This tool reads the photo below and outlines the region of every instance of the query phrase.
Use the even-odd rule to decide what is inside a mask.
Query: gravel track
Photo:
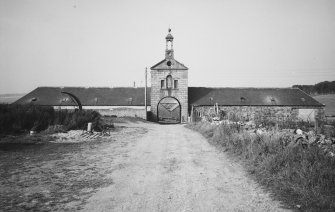
[[[132,139],[132,145],[123,146],[122,153],[116,156],[108,169],[114,170],[107,176],[113,180],[112,185],[100,189],[88,199],[83,207],[83,211],[287,211],[279,202],[274,200],[252,180],[248,178],[243,168],[237,163],[229,159],[225,154],[209,144],[203,136],[180,125],[162,125],[147,123],[136,124],[132,123],[133,127],[142,127],[147,129],[148,133],[137,139]],[[108,148],[103,151],[108,152]]]

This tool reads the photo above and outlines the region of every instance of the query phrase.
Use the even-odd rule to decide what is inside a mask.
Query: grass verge
[[[253,133],[242,131],[235,126],[224,125],[214,126],[206,122],[200,122],[187,125],[187,127],[197,131],[204,135],[213,144],[220,147],[223,147],[225,151],[242,160],[250,174],[255,177],[258,182],[268,188],[281,200],[292,207],[300,205],[302,210],[307,211],[335,211],[335,160],[325,155],[324,151],[317,146],[312,146],[305,148],[299,145],[295,146],[284,146],[283,144],[288,139],[287,134],[277,131],[259,136]]]

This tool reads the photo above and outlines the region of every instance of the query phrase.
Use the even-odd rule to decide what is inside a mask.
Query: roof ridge
[[[297,88],[287,87],[202,87],[204,86],[198,87],[194,86],[194,87],[193,86],[189,86],[189,88],[206,88],[217,89],[228,89],[226,88],[231,89],[295,89]]]

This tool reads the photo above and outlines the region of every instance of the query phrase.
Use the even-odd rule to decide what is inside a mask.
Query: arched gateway
[[[163,97],[165,98],[161,99],[157,106],[157,110],[158,122],[163,123],[180,123],[181,121],[181,108],[180,104],[178,100],[172,97]]]
[[[173,42],[174,38],[171,34],[171,30],[169,28],[169,32],[165,39],[166,39],[165,59],[161,61],[152,67],[151,68],[151,111],[153,120],[157,121],[161,123],[183,123],[187,121],[188,113],[188,68],[184,65],[176,60],[174,56]]]

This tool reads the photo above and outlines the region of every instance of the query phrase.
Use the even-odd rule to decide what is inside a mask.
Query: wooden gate
[[[159,102],[157,110],[158,122],[163,123],[180,123],[181,121],[181,108],[180,104],[177,99],[176,99],[172,97],[165,97]]]

